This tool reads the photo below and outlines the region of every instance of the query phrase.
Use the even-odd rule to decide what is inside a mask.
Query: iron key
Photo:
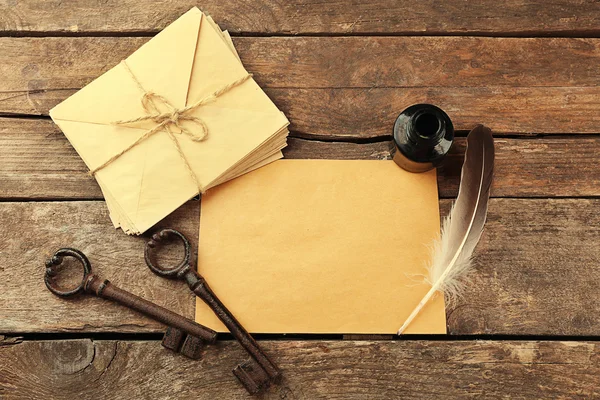
[[[269,387],[271,383],[280,380],[281,373],[277,367],[261,349],[258,344],[213,292],[204,278],[198,274],[191,264],[191,245],[184,235],[174,229],[163,229],[153,235],[151,240],[147,244],[145,250],[145,259],[147,264],[152,271],[161,276],[184,280],[196,296],[200,297],[211,309],[253,359],[240,364],[232,371],[250,394],[256,394]],[[155,264],[153,250],[162,242],[171,238],[178,238],[183,242],[185,254],[183,261],[176,267],[168,269],[160,268]]]
[[[199,358],[204,343],[214,343],[217,335],[215,331],[160,306],[119,288],[107,280],[102,279],[91,272],[91,264],[85,254],[76,249],[68,248],[61,248],[46,262],[45,285],[54,294],[61,297],[69,297],[84,292],[118,303],[165,324],[169,327],[163,340],[163,346],[176,351],[183,347],[182,353],[191,358]],[[58,289],[53,282],[55,277],[58,273],[58,267],[62,264],[64,257],[72,257],[82,264],[84,271],[84,276],[79,286],[71,290],[65,291]]]

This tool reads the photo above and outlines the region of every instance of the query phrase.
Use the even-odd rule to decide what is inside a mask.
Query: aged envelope
[[[391,161],[291,160],[280,160],[208,191],[202,198],[198,263],[198,269],[219,297],[249,331],[257,333],[395,333],[429,288],[422,280],[429,257],[429,246],[439,234],[439,207],[435,171],[419,174],[408,173]],[[408,333],[446,333],[446,324],[443,296],[438,296],[410,326]],[[206,305],[198,299],[196,311],[196,321],[220,331],[227,331]]]
[[[125,153],[94,174],[104,193],[114,224],[129,233],[142,233],[201,191],[281,157],[281,150],[286,144],[288,120],[251,78],[225,92],[212,101],[190,111],[185,115],[199,118],[210,129],[206,140],[199,142],[173,127],[177,141],[199,185],[194,180],[172,140],[166,132],[158,131],[129,150],[129,146],[158,124],[151,120],[125,124],[114,123],[147,115],[141,101],[144,92],[159,94],[178,110],[190,105],[247,76],[228,36],[197,8],[193,8],[144,45],[121,63],[51,110],[51,115],[90,169],[94,170],[125,149]],[[192,131],[199,128],[189,121],[182,121],[182,125]]]

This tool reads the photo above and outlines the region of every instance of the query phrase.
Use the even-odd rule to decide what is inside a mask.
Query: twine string
[[[112,123],[116,125],[131,124],[144,121],[154,121],[157,125],[147,131],[135,141],[100,165],[89,172],[92,177],[96,173],[110,164],[127,152],[157,132],[164,130],[172,141],[188,172],[196,184],[200,193],[201,187],[196,175],[183,151],[175,133],[186,134],[192,141],[201,142],[207,138],[209,131],[205,122],[201,118],[188,114],[194,110],[216,100],[219,96],[240,85],[253,76],[249,74],[221,88],[209,95],[192,104],[179,109],[175,108],[165,97],[150,91],[146,91],[123,59],[122,63],[143,94],[141,98],[141,103],[146,115],[127,120],[119,120]],[[195,132],[182,125],[185,120],[199,128],[199,132]],[[180,132],[173,132],[170,127],[176,127]],[[162,113],[160,109],[168,109]]]

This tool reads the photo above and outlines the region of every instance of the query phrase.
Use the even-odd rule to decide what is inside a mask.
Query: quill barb
[[[410,324],[437,291],[441,291],[453,301],[459,295],[463,285],[459,282],[471,269],[471,258],[474,250],[481,236],[486,218],[490,189],[493,175],[494,155],[494,141],[490,130],[480,124],[468,134],[467,141],[467,148],[461,175],[459,193],[450,213],[444,222],[440,240],[436,242],[433,253],[432,262],[429,269],[429,281],[432,286],[398,331],[400,336]]]

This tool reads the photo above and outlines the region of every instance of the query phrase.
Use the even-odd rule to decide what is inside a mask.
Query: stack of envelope
[[[288,120],[244,69],[229,35],[197,8],[193,8],[170,25],[122,62],[52,109],[50,114],[89,168],[103,191],[113,224],[129,234],[141,234],[187,201],[210,188],[283,157],[281,151],[286,146]]]

